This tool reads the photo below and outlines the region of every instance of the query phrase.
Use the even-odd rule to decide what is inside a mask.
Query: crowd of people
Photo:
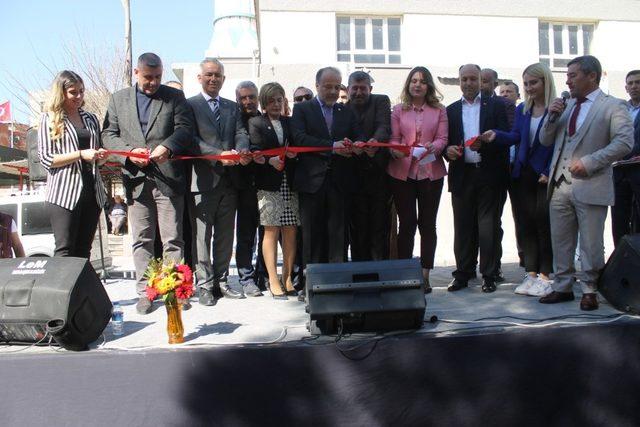
[[[616,242],[638,224],[636,203],[640,200],[640,171],[632,161],[613,170],[613,162],[640,156],[640,70],[631,71],[626,79],[630,102],[619,100],[599,90],[602,67],[594,56],[577,57],[568,63],[567,80],[570,96],[557,97],[551,70],[543,63],[530,64],[523,72],[524,101],[519,104],[519,86],[509,81],[500,86],[496,71],[468,63],[459,68],[461,98],[445,107],[431,72],[423,66],[411,69],[400,91],[400,103],[392,107],[388,96],[373,94],[373,78],[365,71],[353,71],[345,83],[339,70],[330,66],[317,70],[315,90],[300,86],[294,90],[292,114],[283,86],[273,81],[259,88],[248,80],[237,85],[235,101],[219,96],[226,77],[223,63],[213,57],[202,60],[198,77],[202,92],[186,100],[182,90],[161,84],[164,66],[155,53],[141,54],[134,72],[136,85],[113,93],[101,131],[96,116],[82,109],[84,85],[78,74],[65,70],[56,77],[39,132],[39,153],[48,174],[47,199],[56,241],[56,256],[87,256],[106,194],[97,167],[109,157],[121,163],[137,280],[138,313],[149,313],[152,303],[144,296],[144,273],[154,253],[154,242],[158,231],[164,257],[178,261],[185,255],[184,221],[190,223],[195,241],[193,260],[200,305],[212,306],[220,298],[260,297],[267,288],[274,299],[304,298],[304,265],[320,263],[377,260],[412,257],[416,228],[420,233],[420,261],[428,293],[437,242],[436,219],[446,176],[453,207],[455,270],[448,291],[461,291],[480,271],[483,292],[492,293],[501,280],[502,232],[501,216],[508,194],[511,200],[520,258],[527,275],[514,292],[539,297],[542,304],[574,300],[573,283],[579,280],[583,293],[580,306],[584,311],[599,308],[595,294],[598,275],[604,264],[604,224],[608,207],[613,205],[613,234]],[[232,289],[227,282],[234,240],[241,289]],[[292,150],[273,156],[261,155],[263,151],[285,147],[324,148],[307,152]],[[280,276],[277,272],[277,251],[280,242],[284,258]],[[576,247],[580,255],[580,271],[574,267]],[[258,266],[251,263],[258,240]],[[183,155],[196,157],[188,161],[176,158]],[[397,211],[397,240],[393,239]]]

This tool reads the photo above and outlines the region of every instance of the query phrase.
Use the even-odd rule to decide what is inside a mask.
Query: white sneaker
[[[532,296],[541,297],[545,296],[553,292],[552,285],[551,287],[552,281],[550,280],[546,280],[539,277],[535,281],[528,291],[528,295]]]
[[[523,295],[530,295],[529,290],[534,284],[537,279],[537,278],[531,276],[527,274],[524,279],[522,283],[518,286],[516,288],[514,291],[516,294]]]

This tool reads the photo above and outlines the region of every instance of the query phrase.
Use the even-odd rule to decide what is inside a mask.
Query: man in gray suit
[[[582,56],[574,59],[568,63],[567,82],[572,98],[566,105],[562,99],[557,99],[552,103],[540,133],[540,142],[546,146],[556,143],[550,169],[552,172],[548,187],[552,244],[555,268],[555,276],[552,293],[540,299],[540,303],[557,303],[574,299],[572,287],[576,278],[580,280],[583,294],[580,304],[582,310],[596,310],[598,306],[595,288],[600,271],[604,266],[604,225],[608,207],[614,203],[614,191],[612,177],[612,163],[629,153],[633,145],[633,127],[624,102],[601,91],[599,87],[602,70],[599,60],[592,56]],[[574,255],[579,238],[581,272],[575,272]]]
[[[196,284],[199,290],[199,304],[210,306],[215,305],[218,297],[245,298],[244,292],[232,289],[227,282],[228,271],[231,258],[234,238],[234,222],[238,200],[236,180],[239,179],[237,172],[230,167],[240,163],[246,166],[251,160],[248,156],[239,161],[220,161],[194,160],[191,191],[194,193],[196,214],[197,242]],[[213,58],[206,58],[201,63],[198,79],[202,87],[201,93],[188,99],[195,118],[195,154],[214,155],[237,153],[249,153],[249,138],[241,120],[240,114],[236,103],[218,95],[225,80],[223,63]],[[213,264],[211,260],[211,243],[213,235]]]
[[[133,239],[133,258],[136,272],[139,300],[136,306],[138,313],[145,314],[151,311],[151,303],[145,296],[146,281],[143,276],[153,254],[156,229],[158,226],[163,244],[163,256],[178,261],[183,257],[184,244],[182,233],[182,223],[186,182],[183,163],[179,161],[166,161],[173,155],[186,152],[192,140],[192,119],[191,112],[181,91],[160,84],[163,70],[161,59],[153,53],[144,53],[139,58],[134,72],[137,82],[135,86],[118,91],[112,95],[104,122],[102,135],[104,146],[110,150],[127,151],[134,153],[150,153],[149,159],[117,156],[117,160],[123,165],[123,181],[129,206],[129,218]]]

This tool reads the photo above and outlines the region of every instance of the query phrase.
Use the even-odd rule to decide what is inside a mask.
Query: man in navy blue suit
[[[293,139],[293,145],[307,147],[333,147],[332,151],[299,154],[293,188],[300,193],[300,206],[303,235],[303,263],[346,262],[345,239],[346,230],[345,226],[348,215],[349,203],[358,187],[356,170],[355,149],[351,149],[346,139],[354,142],[362,140],[356,116],[348,106],[337,103],[341,84],[341,75],[338,69],[331,67],[319,69],[316,75],[317,97],[295,104],[291,124]]]
[[[614,168],[615,203],[612,207],[612,229],[614,244],[617,245],[621,237],[632,232],[640,232],[640,163],[626,165],[621,165]],[[640,160],[640,70],[632,70],[627,74],[625,88],[630,97],[628,104],[628,108],[634,127],[634,145],[631,153],[624,158]]]

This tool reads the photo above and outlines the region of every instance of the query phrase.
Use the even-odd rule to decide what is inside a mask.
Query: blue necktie
[[[209,100],[210,106],[215,118],[218,127],[220,127],[221,117],[220,111],[219,104],[218,100],[215,98],[210,98]]]

